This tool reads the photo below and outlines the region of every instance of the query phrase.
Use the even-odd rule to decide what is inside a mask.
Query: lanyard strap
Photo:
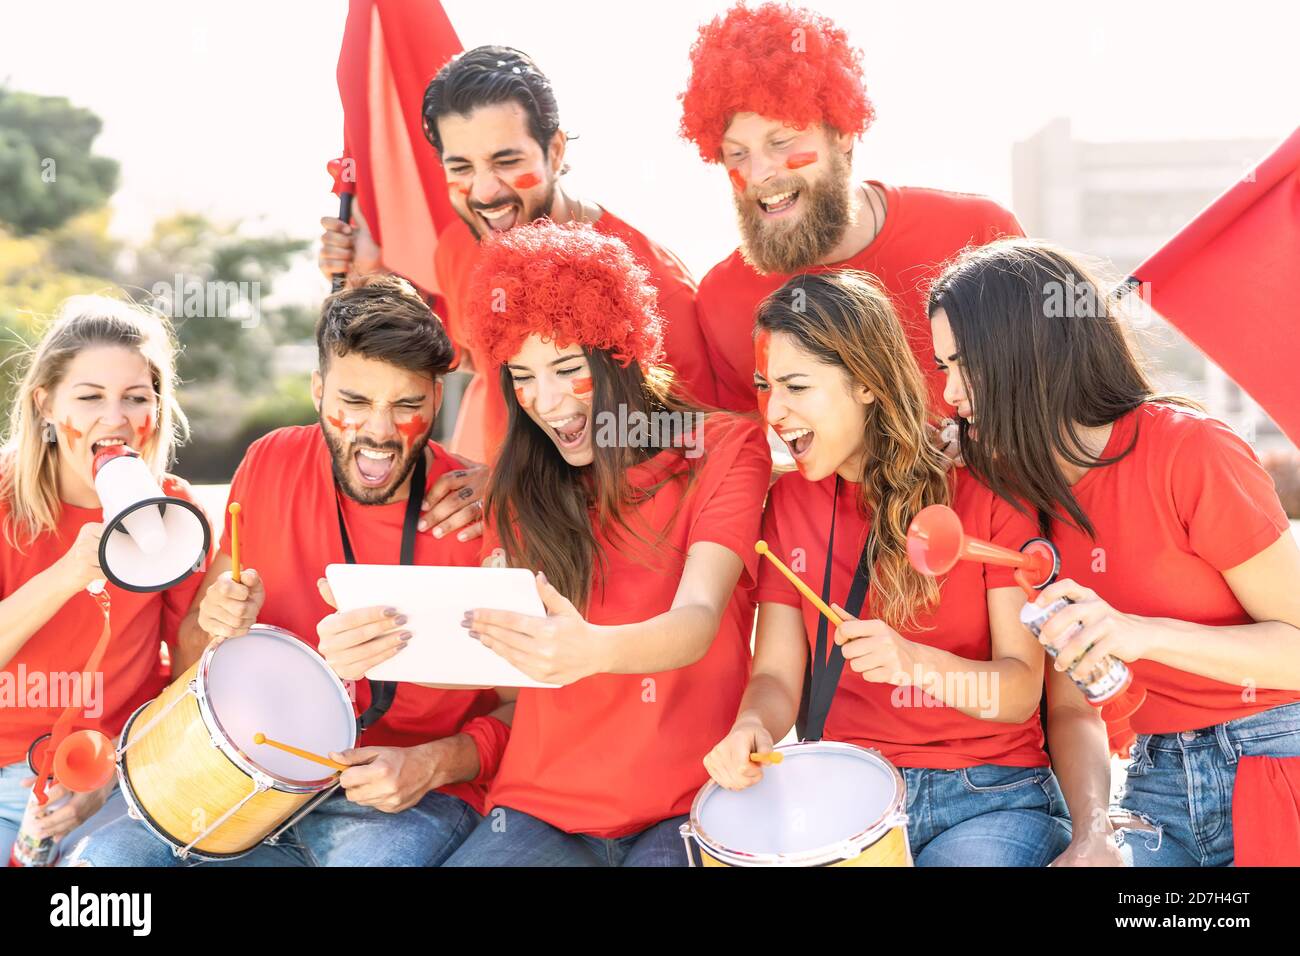
[[[800,740],[821,740],[845,661],[840,645],[829,641],[829,623],[824,615],[819,614],[814,654],[806,667],[797,730]],[[867,595],[870,579],[869,557],[872,531],[857,563],[847,599],[841,606],[853,616],[858,617]],[[834,555],[835,524],[842,479],[837,475],[835,485],[821,598],[829,606]]]
[[[399,563],[403,565],[413,565],[416,533],[420,514],[420,507],[425,489],[426,466],[425,449],[421,448],[412,472],[410,488],[404,515],[399,558]],[[371,704],[357,719],[358,732],[364,731],[378,721],[392,707],[397,687],[397,682],[368,680],[371,694]],[[345,563],[357,564],[344,520],[336,481],[336,510]]]

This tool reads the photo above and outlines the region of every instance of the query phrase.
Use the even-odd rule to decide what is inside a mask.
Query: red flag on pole
[[[1300,444],[1300,386],[1286,359],[1300,337],[1300,197],[1300,132],[1299,128],[1279,147],[1212,203],[1156,253],[1136,268],[1129,282],[1142,284],[1152,306],[1186,335],[1259,403],[1291,440]]]
[[[422,130],[421,105],[426,84],[463,47],[441,5],[437,0],[350,0],[336,75],[344,112],[344,180],[351,176],[358,205],[374,240],[382,247],[384,264],[430,293],[440,294],[434,270],[434,256],[439,232],[458,219],[447,197],[445,176],[440,161]]]

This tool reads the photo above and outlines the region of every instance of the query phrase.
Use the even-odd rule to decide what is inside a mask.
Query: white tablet
[[[413,633],[406,650],[368,670],[367,679],[474,686],[541,687],[559,686],[535,681],[469,635],[461,624],[466,611],[477,608],[507,610],[540,617],[546,614],[532,573],[526,569],[332,564],[326,568],[326,576],[340,611],[376,606],[392,606],[409,619],[405,628]]]

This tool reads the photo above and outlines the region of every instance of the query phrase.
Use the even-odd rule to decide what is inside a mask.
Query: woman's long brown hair
[[[927,505],[949,503],[950,493],[945,459],[928,438],[926,389],[914,356],[886,293],[869,274],[850,270],[796,276],[759,304],[755,328],[793,336],[800,348],[820,363],[844,369],[851,385],[862,385],[873,393],[874,401],[866,405],[865,446],[859,498],[860,513],[872,519],[872,532],[864,559],[870,563],[872,575],[869,599],[872,614],[900,630],[916,630],[919,614],[938,603],[938,583],[912,569],[906,554],[907,529],[915,515]]]
[[[1041,525],[1045,519],[1071,523],[1091,536],[1096,533],[1057,460],[1088,469],[1115,463],[1130,453],[1138,438],[1109,458],[1088,452],[1079,430],[1109,425],[1146,402],[1160,400],[1199,409],[1196,403],[1180,396],[1156,394],[1125,330],[1120,300],[1080,258],[1045,242],[1011,238],[966,251],[945,269],[930,291],[928,312],[932,318],[941,308],[948,318],[977,424],[978,440],[972,440],[969,423],[960,421],[960,443],[964,461],[999,495],[1021,509],[1036,509]]]
[[[624,367],[606,351],[583,347],[593,381],[591,415],[587,426],[592,432],[593,462],[578,468],[566,462],[554,443],[518,405],[509,369],[501,366],[500,383],[508,411],[507,434],[491,474],[485,504],[510,566],[542,571],[553,586],[585,612],[594,587],[605,587],[604,564],[597,538],[598,531],[631,546],[644,545],[643,560],[650,564],[666,530],[629,522],[629,510],[669,483],[681,482],[688,491],[699,469],[687,466],[685,442],[665,447],[635,447],[624,444],[602,445],[595,440],[602,414],[617,415],[620,405],[632,414],[676,413],[678,421],[701,425],[706,411],[675,393],[672,372],[656,366],[644,372],[636,361]],[[666,450],[680,458],[662,480],[647,488],[633,488],[627,471]]]

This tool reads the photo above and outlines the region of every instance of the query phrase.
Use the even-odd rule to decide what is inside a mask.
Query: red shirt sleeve
[[[778,603],[798,608],[802,606],[802,596],[792,583],[768,560],[762,559],[758,567],[757,586],[753,599],[758,603]],[[788,552],[783,542],[777,516],[777,498],[783,495],[783,483],[779,481],[772,488],[762,519],[761,534],[772,553],[785,562],[789,562]]]
[[[1223,423],[1213,419],[1188,416],[1183,426],[1184,436],[1172,458],[1172,493],[1176,512],[1187,529],[1191,548],[1219,572],[1235,567],[1258,554],[1289,530],[1289,523],[1272,480],[1248,444]]]
[[[728,548],[740,557],[744,566],[740,587],[751,588],[756,579],[758,556],[754,549],[760,528],[763,501],[767,491],[771,468],[770,450],[764,433],[754,421],[722,413],[710,417],[717,422],[704,430],[706,464],[695,493],[699,497],[686,548],[700,541],[714,542]]]
[[[1017,551],[1030,539],[1040,536],[1035,521],[1026,514],[1019,511],[1011,504],[984,487],[983,489],[991,501],[991,515],[990,530],[992,543]],[[1014,576],[1016,569],[992,564],[984,564],[985,590],[1018,586]]]

